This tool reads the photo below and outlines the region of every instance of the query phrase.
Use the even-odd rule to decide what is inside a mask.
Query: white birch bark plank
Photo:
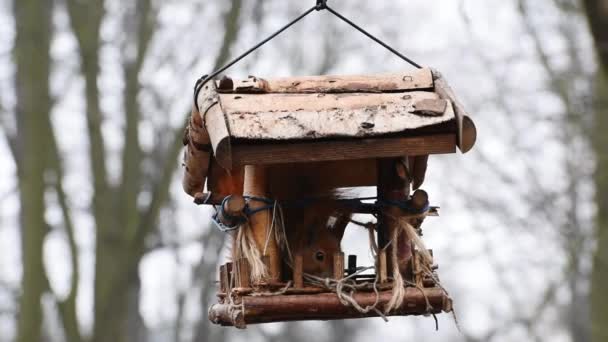
[[[432,92],[415,91],[406,93],[360,93],[328,94],[220,94],[220,100],[232,138],[237,139],[266,140],[305,140],[325,138],[359,138],[379,136],[407,131],[435,125],[454,120],[455,116],[451,102],[447,102],[445,112],[441,115],[430,116],[415,114],[417,102],[424,100],[439,100],[439,96]]]

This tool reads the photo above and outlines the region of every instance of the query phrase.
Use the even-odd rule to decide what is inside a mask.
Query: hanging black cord
[[[259,43],[224,66],[210,75],[205,75],[198,79],[195,86],[194,99],[194,103],[197,104],[197,99],[201,89],[207,81],[213,79],[253,52],[258,49],[277,36],[295,24],[314,11],[322,9],[323,4],[321,5],[317,4],[309,9],[292,21]],[[319,2],[322,0],[316,0]]]
[[[328,6],[327,5],[327,0],[316,0],[316,5],[312,7],[283,27],[253,47],[234,59],[218,70],[209,75],[205,75],[198,79],[195,85],[194,92],[194,103],[198,108],[197,99],[201,89],[208,81],[215,78],[219,75],[250,54],[255,51],[304,18],[314,11],[328,10],[331,13],[348,24],[387,49],[405,61],[417,68],[423,68],[418,64],[416,63],[366,31]]]
[[[374,41],[387,49],[391,52],[418,69],[423,68],[421,66],[407,57],[403,55],[382,41],[366,31],[362,28],[351,21],[334,10],[330,7],[325,4],[324,7],[328,11],[357,30],[365,35]]]

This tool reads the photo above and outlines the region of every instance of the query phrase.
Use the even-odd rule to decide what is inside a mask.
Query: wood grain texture
[[[280,281],[281,269],[281,263],[279,249],[274,235],[270,234],[271,224],[271,212],[268,210],[263,210],[249,216],[249,226],[252,230],[257,247],[262,257],[268,257],[268,261],[269,267],[268,272],[269,280]],[[245,165],[244,182],[244,195],[253,197],[264,198],[268,198],[268,179],[266,167],[258,165]],[[252,200],[248,203],[251,210],[255,210],[266,205],[264,202]]]
[[[301,174],[306,174],[311,179],[315,179],[315,186],[320,189],[330,189],[369,186],[374,186],[376,182],[376,171],[374,159],[331,161],[311,163],[296,163],[272,165],[268,168],[270,183],[270,193],[279,193],[281,190],[288,189],[293,186],[292,182],[298,181],[284,175]]]
[[[340,280],[344,278],[345,264],[345,256],[343,252],[335,252],[333,255],[333,279]]]
[[[463,119],[463,128],[461,136],[462,136],[460,148],[463,154],[471,150],[475,144],[477,139],[477,132],[475,124],[469,116],[465,116]]]
[[[248,324],[303,320],[326,320],[371,317],[379,316],[374,310],[364,314],[359,312],[352,307],[343,305],[337,295],[332,293],[324,293],[312,295],[298,295],[256,296],[241,297],[242,304],[234,306],[226,304],[217,304],[212,306],[209,311],[209,318],[212,323],[243,328]],[[402,305],[389,313],[387,316],[422,315],[430,313],[452,312],[452,303],[449,297],[439,288],[427,288],[421,290],[409,287],[405,289],[405,298]],[[374,305],[374,304],[378,298],[378,309],[382,310],[392,297],[392,291],[381,291],[378,297],[372,292],[360,292],[353,294],[353,298],[363,307]],[[432,308],[427,312],[427,299]]]
[[[264,140],[311,140],[325,138],[354,137],[371,137],[397,133],[440,124],[454,119],[454,113],[451,105],[447,104],[444,112],[433,116],[423,116],[415,114],[415,103],[423,103],[423,100],[439,100],[438,94],[430,92],[412,92],[407,94],[397,93],[367,94],[362,93],[348,94],[288,94],[242,95],[224,94],[220,95],[220,101],[225,112],[227,124],[232,138],[237,139]],[[213,137],[212,129],[208,124],[207,128]]]
[[[432,72],[435,85],[435,92],[443,99],[449,100],[453,107],[457,123],[457,144],[464,154],[474,146],[464,146],[464,139],[463,134],[465,117],[469,117],[469,127],[471,124],[476,133],[474,122],[470,118],[470,116],[460,101],[456,96],[452,89],[443,76],[439,71],[433,69]]]
[[[290,163],[330,161],[351,160],[374,158],[399,157],[406,155],[414,156],[418,155],[454,153],[456,148],[456,134],[438,134],[428,136],[367,139],[355,139],[336,141],[295,142],[288,144],[234,144],[233,149],[233,164],[238,165],[257,164],[255,165]]]
[[[294,258],[293,280],[293,286],[298,289],[300,289],[304,287],[303,276],[303,256],[300,254],[296,254]]]
[[[368,92],[390,92],[433,88],[433,80],[431,70],[427,68],[417,70],[396,73],[373,75],[351,75],[337,76],[335,75],[294,77],[271,79],[265,80],[251,76],[248,79],[235,82],[235,92],[295,93],[321,93]]]
[[[203,191],[205,184],[211,159],[211,149],[209,137],[203,124],[197,109],[193,108],[190,120],[184,136],[184,143],[185,147],[183,159],[184,172],[182,182],[183,191],[192,196],[199,192]]]
[[[227,125],[225,116],[220,105],[216,104],[209,108],[204,117],[205,124],[208,132],[213,150],[213,153],[216,160],[225,170],[232,170],[231,138],[230,132]]]

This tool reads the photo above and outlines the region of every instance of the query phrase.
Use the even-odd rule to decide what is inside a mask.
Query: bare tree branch
[[[79,253],[75,238],[75,228],[71,216],[67,196],[63,188],[63,179],[64,175],[62,163],[55,136],[50,126],[48,127],[51,153],[51,162],[50,169],[54,170],[56,179],[54,185],[62,215],[66,235],[70,252],[70,260],[72,271],[69,294],[65,300],[58,301],[58,305],[60,316],[66,336],[67,341],[72,342],[77,342],[82,340],[76,309],[76,300],[80,282],[79,259]]]
[[[101,130],[103,119],[99,102],[99,91],[97,83],[97,79],[99,72],[99,35],[102,19],[104,15],[104,1],[91,1],[65,0],[72,29],[77,39],[80,55],[81,69],[85,79],[86,114],[89,145],[89,156],[91,163],[91,171],[93,175],[93,184],[94,192],[93,203],[94,215],[98,232],[107,234],[113,227],[107,214],[112,204],[112,193],[107,181],[105,144]]]
[[[153,34],[156,12],[152,7],[149,0],[136,0],[134,6],[125,18],[123,25],[127,32],[127,36],[131,38],[126,44],[137,44],[136,55],[133,60],[127,60],[124,65],[124,75],[126,86],[124,97],[124,102],[126,129],[125,133],[122,166],[121,202],[122,220],[127,241],[131,240],[137,229],[140,217],[137,202],[142,178],[141,171],[142,151],[139,142],[139,126],[141,118],[141,111],[138,101],[138,96],[141,90],[139,79],[140,72]]]
[[[171,142],[165,155],[165,159],[160,177],[154,188],[151,203],[144,215],[137,233],[132,241],[136,243],[142,243],[144,238],[154,227],[160,211],[168,196],[170,186],[177,164],[177,158],[183,147],[182,140],[187,121],[184,119],[184,124],[173,132]],[[237,39],[238,29],[238,19],[241,13],[242,4],[242,0],[232,0],[230,9],[227,13],[224,18],[226,29],[224,36],[223,43],[214,64],[213,69],[217,69],[228,59],[228,55],[230,48]],[[140,254],[143,246],[138,246],[137,249]],[[190,114],[187,111],[186,117]]]

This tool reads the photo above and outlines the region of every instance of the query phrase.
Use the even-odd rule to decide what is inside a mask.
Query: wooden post
[[[335,252],[333,256],[333,269],[334,279],[336,280],[340,280],[344,278],[344,253],[342,252]]]
[[[294,287],[300,289],[304,287],[303,280],[303,258],[301,254],[296,254],[294,258],[294,262],[293,277]]]
[[[193,106],[191,119],[189,120],[189,124],[185,133],[183,143],[186,147],[183,157],[184,173],[182,185],[185,192],[192,196],[199,192],[203,191],[206,180],[211,159],[211,149],[209,137],[196,106]]]
[[[227,293],[229,293],[232,289],[234,285],[233,280],[234,277],[233,272],[233,262],[229,262],[225,264],[226,268],[225,267],[226,272],[226,276],[224,280],[225,281],[227,285],[226,286]]]
[[[237,281],[236,283],[236,287],[244,288],[248,288],[251,286],[250,281],[250,268],[248,260],[244,258],[240,258],[236,263],[236,277]]]
[[[226,267],[228,266],[224,265],[221,265],[219,269],[220,287],[220,293],[228,294],[229,290],[229,284],[227,272]]]
[[[406,177],[400,177],[399,168],[403,161],[398,158],[392,158],[388,159],[377,159],[377,173],[378,177],[377,192],[379,202],[401,201],[408,198],[410,190],[410,180]],[[394,230],[399,228],[399,218],[404,215],[402,211],[399,207],[389,205],[382,209],[378,218],[378,246],[381,250],[386,247],[388,243],[392,238]],[[411,245],[404,241],[396,241],[386,249],[387,263],[387,270],[388,276],[392,276],[392,248],[397,247],[400,254],[400,262],[408,262],[411,258]]]
[[[386,251],[384,250],[379,250],[377,256],[377,268],[376,272],[377,272],[378,281],[381,283],[386,283],[388,279],[388,273],[387,262]]]
[[[249,217],[250,226],[258,249],[263,256],[268,256],[269,259],[268,280],[275,281],[279,281],[281,268],[279,250],[274,235],[270,234],[271,214],[271,210],[263,210],[254,214]],[[268,195],[267,171],[264,166],[252,165],[245,166],[244,183],[244,195],[253,197],[266,198]],[[265,206],[263,202],[252,200],[248,205],[253,210]]]

